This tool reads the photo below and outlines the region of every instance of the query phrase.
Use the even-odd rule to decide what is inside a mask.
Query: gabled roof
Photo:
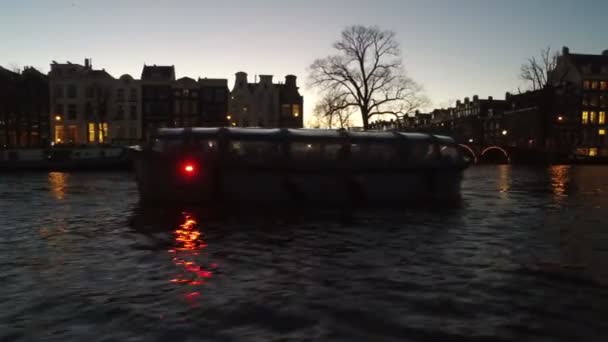
[[[175,70],[174,66],[155,66],[157,65],[150,66],[144,65],[141,76],[141,80],[164,80],[175,81]]]

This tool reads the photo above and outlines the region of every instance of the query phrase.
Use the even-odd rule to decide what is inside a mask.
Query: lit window
[[[62,125],[56,125],[55,128],[55,143],[59,144],[65,141],[65,135],[64,126]]]
[[[599,114],[598,120],[598,124],[605,124],[606,114],[606,112],[604,111],[600,111]]]
[[[587,124],[588,122],[589,117],[589,113],[587,111],[583,111],[582,114],[582,124]]]
[[[88,123],[88,142],[91,143],[95,143],[95,124],[93,123]]]
[[[590,81],[586,80],[583,83],[583,88],[585,89],[589,89],[590,87]]]
[[[593,124],[596,122],[596,113],[595,111],[591,111],[589,117],[589,121],[592,125]]]
[[[605,129],[599,129],[598,133],[600,136],[604,136],[606,132]]]
[[[298,117],[300,114],[300,105],[298,104],[294,104],[292,107],[292,113],[294,117]]]
[[[598,83],[597,81],[592,81],[591,84],[591,89],[598,89],[599,84]]]
[[[597,156],[598,153],[598,149],[596,148],[590,148],[588,154],[590,157],[594,157]]]
[[[606,81],[601,81],[600,84],[600,88],[601,90],[605,90],[608,89],[608,82]]]

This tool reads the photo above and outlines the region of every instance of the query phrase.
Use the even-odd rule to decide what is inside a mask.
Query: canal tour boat
[[[225,128],[160,128],[148,144],[133,149],[134,168],[141,201],[163,203],[197,203],[248,202],[255,205],[263,202],[325,204],[331,203],[352,205],[382,203],[399,204],[406,200],[415,201],[426,199],[453,199],[459,197],[462,171],[468,164],[452,138],[430,134],[381,131],[360,131],[309,129]]]

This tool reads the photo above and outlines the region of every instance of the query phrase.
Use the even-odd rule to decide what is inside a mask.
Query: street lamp
[[[56,115],[55,117],[55,121],[61,121],[61,116],[60,115]]]
[[[468,141],[469,143],[473,143],[474,141],[473,137],[472,139],[471,137]]]
[[[562,117],[564,116],[559,115],[561,116],[558,116],[557,120],[561,122],[561,120],[562,122],[564,118]]]
[[[503,130],[502,133],[503,136],[505,136],[509,133],[508,132],[507,130]]]
[[[231,120],[232,116],[231,118],[231,115],[227,115],[226,119],[229,120]]]

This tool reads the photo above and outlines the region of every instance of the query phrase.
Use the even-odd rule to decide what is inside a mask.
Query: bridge
[[[519,163],[545,163],[550,158],[555,157],[541,150],[507,146],[501,145],[486,145],[464,144],[458,144],[459,147],[464,155],[469,157],[476,164],[492,163],[493,164],[509,164],[514,162]]]

